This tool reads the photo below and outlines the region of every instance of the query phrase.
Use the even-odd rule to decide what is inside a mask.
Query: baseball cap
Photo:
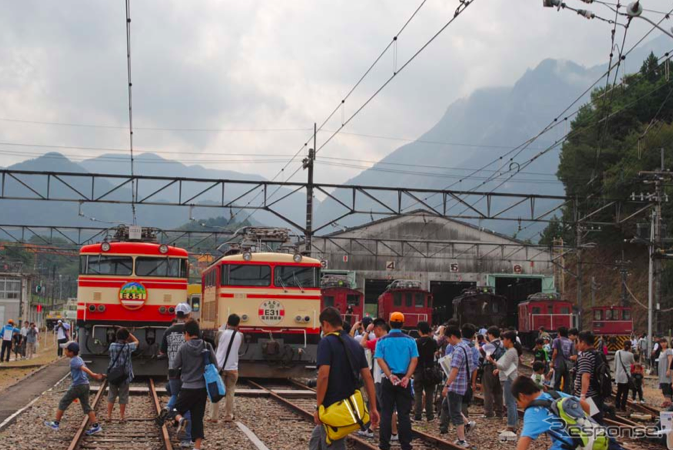
[[[80,350],[79,344],[77,342],[73,341],[69,341],[69,342],[62,344],[60,344],[60,347],[67,350],[72,352],[78,354]]]
[[[192,311],[191,307],[186,303],[180,303],[175,307],[176,315],[179,317],[183,317],[191,313]]]
[[[403,323],[405,319],[404,315],[400,312],[393,312],[390,317],[390,321],[393,322],[401,322]]]
[[[10,320],[9,318],[8,323],[13,324],[14,322],[11,318]]]
[[[368,316],[365,316],[362,320],[362,324],[366,329],[372,322],[372,318]]]

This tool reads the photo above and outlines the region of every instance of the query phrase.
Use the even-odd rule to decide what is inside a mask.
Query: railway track
[[[105,389],[108,383],[105,382],[101,385],[91,404],[103,429],[100,433],[88,437],[85,432],[89,425],[89,419],[85,418],[78,429],[67,450],[102,449],[112,450],[116,449],[153,450],[172,450],[170,439],[165,425],[159,428],[153,421],[160,409],[160,404],[153,380],[149,379],[148,384],[149,394],[134,396],[133,400],[127,407],[127,414],[129,418],[124,421],[116,420],[105,422],[101,421],[106,415]],[[114,413],[118,415],[118,404]]]
[[[275,392],[272,386],[265,386],[248,379],[247,383],[257,389],[262,389],[268,392],[271,397],[279,403],[300,415],[309,421],[313,422],[313,413],[315,402],[315,398],[294,398],[290,399]],[[463,448],[457,446],[450,442],[419,430],[415,429],[413,431],[414,439],[412,443],[414,450],[457,450]],[[375,437],[364,439],[352,433],[348,438],[349,444],[358,449],[365,450],[378,450],[378,434],[374,433]],[[305,385],[294,380],[290,380],[291,385],[301,390],[305,390],[316,391]]]

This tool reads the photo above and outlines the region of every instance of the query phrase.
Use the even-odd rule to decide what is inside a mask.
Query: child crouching
[[[89,420],[92,425],[86,432],[87,436],[100,432],[102,429],[98,423],[95,413],[89,403],[89,381],[87,374],[97,380],[103,380],[103,375],[94,373],[87,368],[79,354],[79,346],[77,342],[70,342],[62,345],[65,355],[71,359],[70,366],[72,381],[71,385],[60,401],[56,413],[55,421],[45,421],[45,425],[55,430],[59,430],[61,419],[65,411],[75,399],[79,400],[83,411],[89,418]]]

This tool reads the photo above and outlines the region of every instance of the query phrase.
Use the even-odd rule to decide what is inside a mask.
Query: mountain
[[[2,223],[38,225],[43,224],[69,226],[101,226],[132,222],[131,207],[127,204],[50,202],[18,200],[3,200],[3,207],[12,212],[3,218]],[[129,171],[129,160],[126,156],[110,154],[76,163],[57,153],[50,153],[7,167],[16,170],[127,175]],[[174,207],[158,205],[137,205],[137,220],[140,225],[169,229],[174,229],[194,218],[204,219],[209,217],[237,215],[236,222],[245,219],[253,210],[241,210],[217,207]],[[265,181],[262,176],[224,170],[208,169],[198,165],[187,165],[145,152],[136,167],[136,175],[191,178]],[[63,176],[63,181],[72,187],[53,180],[49,187],[51,198],[77,198],[75,191],[90,193],[91,185],[89,180]],[[273,206],[276,210],[294,219],[305,215],[305,193],[298,192]],[[236,185],[225,185],[224,202],[238,199],[235,204],[244,205],[253,199],[258,190],[245,194],[254,186]],[[5,187],[6,196],[38,197],[18,181],[8,178]],[[270,212],[258,210],[250,222],[289,227],[286,223]],[[182,183],[182,201],[186,201],[213,184],[205,181],[201,183]],[[164,180],[142,181],[138,187],[138,198],[143,199],[167,184]],[[100,195],[113,189],[121,184],[123,180],[108,178],[98,178],[95,187],[95,194]],[[221,204],[223,191],[219,188],[203,193],[199,198],[199,203]],[[177,184],[152,197],[152,201],[160,203],[179,198]],[[39,184],[42,179],[29,175],[18,177],[44,195],[47,189],[46,183]],[[131,197],[130,185],[123,185],[116,190],[107,198],[128,201]],[[271,200],[291,194],[291,189],[281,188]],[[260,194],[250,205],[258,205],[263,198]],[[270,187],[269,196],[276,189]]]
[[[539,152],[547,148],[569,131],[569,124],[562,123],[540,137],[526,149],[519,153],[515,148],[538,134],[575,99],[580,98],[565,114],[573,112],[588,100],[589,94],[581,94],[607,70],[607,65],[586,68],[571,61],[547,59],[527,71],[513,86],[479,89],[466,98],[460,99],[451,104],[436,124],[414,142],[401,146],[372,167],[352,178],[343,184],[376,185],[444,189],[508,192],[534,192],[538,194],[564,195],[563,186],[556,177],[560,148],[555,148],[523,168],[525,162]],[[660,56],[670,49],[670,41],[665,35],[639,47],[629,54],[626,61],[631,71],[637,70],[650,51]],[[327,198],[316,211],[317,220],[324,220],[344,213],[345,209],[336,202]],[[516,233],[519,228],[518,222],[482,221],[481,225],[509,235]],[[384,209],[372,200],[364,199],[359,203],[359,210],[373,211],[373,218],[381,217],[375,213]],[[513,217],[530,217],[530,204],[524,203],[507,213]],[[371,220],[369,215],[339,220],[339,225],[352,226]],[[535,206],[537,215],[554,207],[556,203],[549,201],[538,201]],[[493,199],[492,210],[509,206],[514,201]],[[525,237],[543,229],[545,224],[533,224],[526,230]],[[494,159],[494,163],[472,177],[465,177]],[[453,202],[449,213],[462,211],[466,207]],[[347,194],[336,190],[332,195],[347,202]],[[403,204],[411,210],[421,207],[410,200]],[[438,207],[442,200],[436,196],[430,204]],[[501,185],[510,175],[520,170],[511,180]],[[495,175],[496,180],[485,182],[490,175]],[[387,199],[393,203],[397,200],[391,196]],[[596,86],[606,85],[604,80]]]

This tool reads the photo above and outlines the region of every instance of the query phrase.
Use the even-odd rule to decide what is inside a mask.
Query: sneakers
[[[45,426],[57,431],[60,429],[60,424],[54,421],[46,421],[44,422]]]
[[[476,421],[469,421],[465,426],[465,434],[468,435],[475,429],[477,425]]]
[[[392,442],[394,442],[399,441],[399,437],[398,434],[392,434],[390,440]]]
[[[193,445],[191,441],[189,440],[184,440],[180,442],[180,448],[185,448],[189,449],[193,448]]]
[[[179,440],[186,440],[186,434],[187,428],[189,424],[189,420],[183,417],[179,421],[176,433]]]
[[[640,400],[641,405],[642,404],[645,404],[646,403],[645,400]]]
[[[365,430],[359,430],[357,434],[358,434],[358,436],[369,438],[374,438],[375,435],[374,434],[371,430],[372,429],[367,429]]]
[[[159,426],[163,426],[165,422],[168,417],[169,413],[170,412],[168,408],[162,408],[161,410],[155,419],[155,423]]]
[[[88,436],[98,433],[102,431],[102,428],[99,423],[94,425],[93,425],[84,433]]]
[[[456,440],[455,442],[454,440],[454,445],[455,445],[462,448],[470,448],[470,446],[467,441],[463,440]]]

